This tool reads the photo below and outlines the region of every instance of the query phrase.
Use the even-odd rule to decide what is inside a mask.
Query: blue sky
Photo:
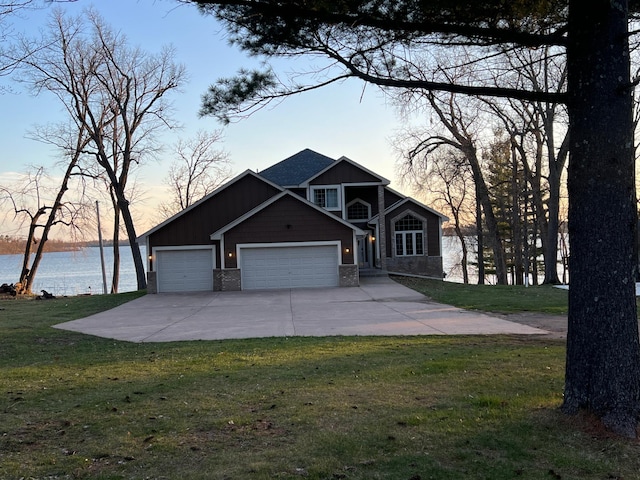
[[[172,98],[176,112],[175,118],[184,126],[183,130],[170,132],[163,136],[164,143],[170,145],[180,138],[191,138],[199,129],[212,130],[223,128],[224,141],[220,146],[229,153],[234,172],[239,173],[247,169],[261,170],[305,148],[310,148],[333,158],[344,155],[391,180],[393,188],[401,190],[394,177],[396,156],[389,141],[400,124],[394,109],[386,104],[382,94],[370,85],[362,95],[363,84],[356,81],[336,85],[290,98],[277,105],[260,111],[249,118],[225,127],[212,118],[198,118],[200,100],[208,85],[219,78],[233,75],[240,67],[256,65],[256,61],[226,42],[224,31],[211,18],[201,16],[193,6],[182,6],[171,0],[78,0],[59,5],[74,15],[93,5],[111,27],[126,34],[130,44],[157,53],[163,45],[171,44],[176,49],[176,61],[185,64],[189,79],[182,92],[173,94]],[[29,164],[52,165],[57,159],[52,149],[25,137],[26,132],[35,125],[58,121],[64,117],[57,100],[45,93],[36,99],[4,77],[0,82],[14,91],[0,95],[0,107],[3,113],[0,120],[0,184],[14,172],[23,172]],[[171,161],[168,149],[157,163],[149,163],[139,171],[139,180],[147,191],[157,193]],[[12,22],[16,31],[35,34],[45,25],[49,11],[45,10],[24,13]],[[307,60],[277,63],[285,71],[302,70]],[[152,215],[140,213],[138,230],[142,232],[153,223]],[[145,208],[152,210],[158,200],[151,192],[145,201]],[[10,232],[10,225],[0,225],[0,233]]]

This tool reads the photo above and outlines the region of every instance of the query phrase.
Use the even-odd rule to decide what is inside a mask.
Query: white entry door
[[[311,287],[329,287],[338,286],[338,247],[335,244],[331,245],[263,247],[255,248],[240,248],[240,264],[243,289],[265,289]]]
[[[213,258],[212,249],[191,249],[159,250],[156,254],[157,287],[159,293],[174,292],[207,291],[213,291]]]

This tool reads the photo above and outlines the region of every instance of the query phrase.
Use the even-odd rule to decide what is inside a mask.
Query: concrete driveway
[[[56,325],[56,328],[109,338],[134,342],[161,342],[195,340],[211,340],[264,337],[362,335],[418,335],[547,334],[547,331],[486,315],[432,302],[424,296],[385,277],[363,278],[359,288],[333,288],[191,293],[146,295],[108,311],[81,319]]]

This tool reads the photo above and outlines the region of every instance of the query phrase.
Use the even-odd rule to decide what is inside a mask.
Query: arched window
[[[347,220],[352,221],[359,221],[368,220],[371,215],[371,209],[369,204],[359,199],[357,199],[347,204]]]
[[[424,255],[423,222],[414,216],[408,214],[395,222],[395,250],[396,256],[407,256]]]

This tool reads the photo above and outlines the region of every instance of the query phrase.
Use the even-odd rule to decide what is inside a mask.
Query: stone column
[[[379,185],[377,188],[379,218],[378,239],[377,239],[380,252],[380,267],[383,271],[387,269],[386,246],[386,223],[385,212],[384,189],[384,185]]]

